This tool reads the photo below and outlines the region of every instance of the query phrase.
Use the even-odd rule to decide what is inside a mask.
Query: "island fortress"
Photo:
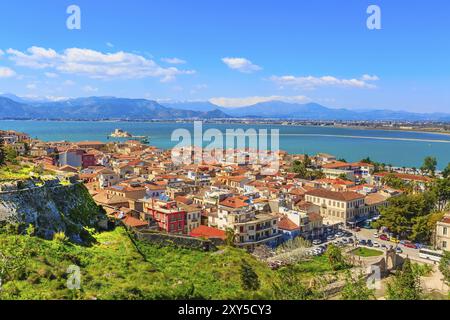
[[[115,131],[110,135],[111,137],[120,138],[127,138],[132,137],[132,135],[126,131],[125,131],[121,129],[115,129]]]

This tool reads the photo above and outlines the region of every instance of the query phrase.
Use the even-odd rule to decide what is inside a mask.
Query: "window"
[[[448,232],[447,227],[443,227],[443,235],[447,235]]]
[[[447,241],[443,241],[442,243],[442,247],[445,248],[447,248]]]

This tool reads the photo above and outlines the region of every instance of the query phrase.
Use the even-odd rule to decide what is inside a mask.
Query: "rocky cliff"
[[[0,222],[7,223],[16,223],[23,226],[27,226],[31,223],[35,228],[36,235],[48,239],[53,238],[54,234],[58,232],[64,232],[67,237],[72,241],[78,243],[86,241],[90,234],[84,228],[95,228],[101,220],[105,218],[104,213],[95,203],[84,185],[80,183],[62,183],[56,179],[54,180],[45,182],[23,181],[0,185]]]

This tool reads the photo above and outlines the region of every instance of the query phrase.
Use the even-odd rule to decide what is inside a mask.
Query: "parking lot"
[[[316,239],[312,241],[313,246],[308,252],[309,256],[310,255],[316,256],[321,255],[325,252],[327,247],[331,244],[333,244],[339,247],[354,246],[357,241],[354,234],[348,230],[338,229],[336,230],[328,228],[325,233],[320,239]]]
[[[359,231],[341,228],[336,230],[329,229],[324,236],[319,239],[313,240],[313,246],[309,252],[310,255],[319,255],[323,254],[331,243],[339,247],[352,246],[356,247],[361,246],[382,250],[393,249],[400,255],[404,257],[408,257],[417,261],[426,262],[419,258],[419,251],[415,244],[407,242],[401,242],[395,239],[390,239],[386,234],[378,234],[376,229],[356,229]]]

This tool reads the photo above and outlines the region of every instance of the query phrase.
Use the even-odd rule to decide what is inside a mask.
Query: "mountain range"
[[[134,120],[145,120],[158,119],[162,120],[183,119],[253,118],[309,120],[339,120],[362,121],[441,121],[445,122],[450,121],[450,114],[440,113],[416,113],[404,111],[382,110],[355,110],[330,108],[316,103],[301,104],[278,101],[273,101],[258,103],[253,105],[235,108],[227,108],[218,106],[208,101],[190,102],[167,102],[142,99],[134,99],[111,97],[95,97],[79,98],[56,101],[49,101],[44,99],[34,100],[23,98],[10,94],[0,95],[0,119],[69,119],[90,120],[111,119]]]
[[[94,97],[70,99],[61,101],[25,101],[23,98],[15,99],[11,95],[7,95],[10,97],[0,96],[0,119],[78,119],[89,120],[112,119],[135,120],[166,119],[185,119],[198,118],[202,119],[219,118],[225,118],[230,117],[219,110],[201,111],[175,109],[163,106],[155,101],[143,99],[130,99],[111,97]]]
[[[260,118],[283,119],[310,120],[328,120],[383,121],[450,121],[450,114],[442,113],[416,113],[404,111],[397,111],[381,109],[373,110],[351,110],[343,108],[339,109],[331,108],[315,103],[309,103],[303,104],[278,101],[271,101],[267,102],[263,102],[248,106],[233,108],[228,108],[220,107],[209,102],[178,102],[166,103],[163,105],[178,109],[188,109],[200,111],[204,111],[219,110],[232,117],[241,118]]]

